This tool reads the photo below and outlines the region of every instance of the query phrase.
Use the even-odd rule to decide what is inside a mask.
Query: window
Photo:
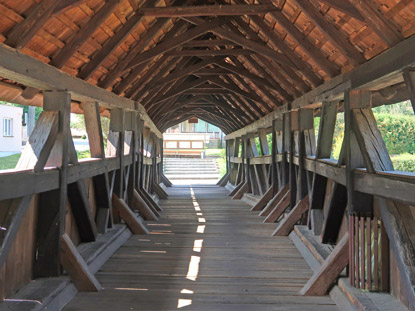
[[[177,148],[177,142],[175,141],[166,141],[166,148],[170,149],[173,148]]]
[[[190,147],[190,142],[188,141],[183,141],[179,142],[179,148],[184,149],[189,149]]]
[[[3,136],[13,136],[13,119],[11,118],[3,118]]]

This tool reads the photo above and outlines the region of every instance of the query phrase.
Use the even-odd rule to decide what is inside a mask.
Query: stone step
[[[165,174],[191,174],[195,175],[200,174],[217,174],[221,173],[217,170],[213,171],[185,171],[175,170],[172,170],[168,171],[164,171]]]
[[[164,167],[168,168],[173,167],[181,167],[179,168],[186,167],[202,168],[205,167],[217,167],[217,165],[215,164],[190,164],[186,165],[178,164],[164,164]]]
[[[166,174],[166,177],[170,180],[208,180],[213,179],[217,180],[220,178],[220,174],[196,174],[198,175],[192,174]]]
[[[217,167],[174,167],[166,166],[165,168],[164,166],[164,171],[173,170],[191,170],[196,171],[201,170],[199,171],[208,170],[214,170],[214,171],[218,169]]]

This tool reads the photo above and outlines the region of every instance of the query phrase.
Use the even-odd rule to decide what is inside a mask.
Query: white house
[[[12,106],[0,105],[0,152],[21,152],[22,144],[22,122],[23,108]]]

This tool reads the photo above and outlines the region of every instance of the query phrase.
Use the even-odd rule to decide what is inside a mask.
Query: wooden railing
[[[101,290],[100,285],[91,271],[103,263],[86,263],[78,253],[76,246],[85,243],[93,243],[102,235],[97,247],[101,247],[107,243],[114,243],[114,232],[127,225],[133,234],[145,234],[149,232],[145,224],[139,219],[157,220],[161,209],[155,200],[155,196],[166,199],[167,195],[160,186],[160,182],[169,183],[162,173],[162,157],[163,141],[145,125],[138,112],[117,108],[111,110],[110,127],[106,149],[104,143],[98,104],[83,103],[82,107],[85,115],[85,125],[89,137],[91,158],[78,160],[69,130],[69,119],[70,95],[65,92],[47,92],[44,101],[44,109],[15,169],[0,171],[0,202],[1,224],[0,239],[1,295],[6,298],[26,284],[33,278],[52,278],[62,275],[61,264],[80,290]],[[108,251],[101,250],[105,258],[115,250],[114,246],[107,244]],[[67,281],[63,278],[54,280],[64,290]],[[5,276],[14,275],[6,281]],[[123,234],[123,239],[118,245],[128,237]]]
[[[324,242],[335,245],[334,250],[321,267],[303,288],[302,293],[308,295],[324,295],[345,266],[349,266],[350,282],[353,286],[375,291],[379,290],[390,291],[404,297],[404,301],[411,310],[415,310],[415,248],[409,241],[413,240],[415,219],[412,211],[415,205],[415,174],[394,170],[391,160],[371,108],[411,98],[415,101],[415,95],[405,70],[415,62],[415,58],[410,55],[410,43],[395,48],[395,53],[386,53],[306,94],[263,118],[227,136],[227,173],[219,184],[233,187],[231,194],[234,199],[256,200],[252,210],[259,211],[265,222],[278,222],[273,235],[288,235],[297,223],[305,225]],[[345,112],[345,136],[339,160],[330,159],[333,142],[333,135],[338,112]],[[373,255],[375,250],[368,248],[368,236],[370,242],[375,238],[373,228],[368,227],[368,218],[383,224],[377,231],[382,240],[382,256],[376,257],[379,263],[368,272],[369,252]],[[314,115],[320,116],[318,139],[315,138]],[[408,93],[383,96],[385,89]],[[359,229],[348,230],[350,223],[358,223]],[[400,275],[390,279],[389,272],[398,270]],[[389,246],[395,260],[390,262],[391,266],[389,271],[389,250]],[[272,134],[272,145],[268,147],[267,134]],[[407,86],[395,85],[396,81],[405,81]],[[257,149],[255,138],[259,138],[261,151]]]

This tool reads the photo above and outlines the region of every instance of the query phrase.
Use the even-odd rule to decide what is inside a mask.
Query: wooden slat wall
[[[33,261],[35,253],[35,240],[36,232],[38,195],[35,195],[31,201],[30,205],[24,218],[19,231],[14,241],[9,253],[5,264],[0,271],[0,292],[1,298],[7,297],[27,283],[32,279],[33,267]]]
[[[6,298],[33,279],[33,261],[35,254],[35,248],[36,226],[38,214],[37,208],[38,200],[38,195],[34,195],[29,208],[22,222],[18,233],[9,254],[6,262],[0,272],[0,294],[2,298]],[[77,228],[68,201],[67,205],[68,211],[66,218],[66,232],[71,238],[75,245],[78,245],[80,240]],[[89,201],[91,205],[91,214],[95,217],[95,203],[94,190],[90,178],[84,181],[88,185],[89,193]]]

